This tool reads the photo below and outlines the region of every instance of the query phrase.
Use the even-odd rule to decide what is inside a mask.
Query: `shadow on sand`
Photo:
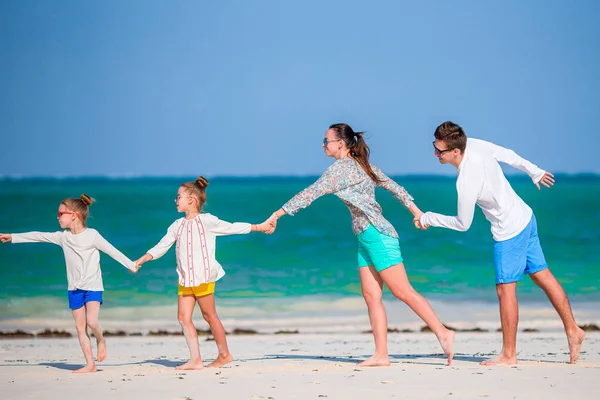
[[[335,362],[340,362],[357,364],[365,360],[370,357],[369,355],[351,356],[346,357],[324,356],[293,354],[267,354],[264,358],[252,359],[247,359],[244,361],[272,359],[313,360],[321,360]],[[391,363],[398,362],[405,362],[417,364],[432,365],[436,365],[434,363],[421,361],[421,359],[431,359],[440,360],[441,365],[446,365],[446,356],[442,354],[391,354],[389,355]],[[479,363],[487,359],[484,357],[479,357],[462,354],[456,354],[453,359],[455,361],[464,361],[468,362]]]

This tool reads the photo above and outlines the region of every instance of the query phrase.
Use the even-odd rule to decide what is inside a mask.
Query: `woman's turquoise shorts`
[[[358,235],[358,268],[372,266],[379,272],[390,267],[403,262],[398,239],[381,233],[371,224],[367,229]]]

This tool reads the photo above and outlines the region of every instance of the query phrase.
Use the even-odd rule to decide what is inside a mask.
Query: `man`
[[[471,226],[476,204],[481,208],[486,218],[491,224],[491,229],[494,240],[494,257],[497,293],[499,300],[503,342],[502,352],[494,358],[484,361],[482,365],[516,364],[516,339],[518,320],[518,306],[516,294],[516,284],[524,274],[529,274],[534,283],[543,289],[562,320],[568,339],[570,354],[570,363],[575,363],[579,357],[581,346],[585,333],[575,322],[568,299],[562,287],[549,270],[540,244],[535,217],[532,210],[515,192],[504,175],[499,162],[510,165],[527,173],[539,190],[540,184],[550,188],[554,183],[553,175],[522,158],[513,151],[482,140],[467,138],[462,128],[453,122],[446,121],[435,130],[434,153],[442,164],[451,164],[459,170],[456,184],[458,195],[458,216],[449,216],[428,212],[414,219],[417,228],[426,229],[430,226],[465,231]]]

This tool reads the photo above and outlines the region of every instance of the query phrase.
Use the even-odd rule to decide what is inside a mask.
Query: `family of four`
[[[405,269],[396,230],[384,217],[375,197],[375,188],[379,186],[388,191],[412,213],[415,227],[426,230],[430,227],[442,227],[462,231],[469,230],[477,204],[491,225],[494,242],[494,263],[503,340],[502,351],[483,365],[515,364],[518,315],[516,285],[525,273],[544,291],[563,322],[570,350],[570,364],[577,361],[585,333],[575,322],[568,299],[562,287],[548,268],[540,243],[534,212],[515,192],[504,175],[499,163],[508,164],[528,174],[536,186],[551,187],[554,183],[553,175],[519,156],[513,151],[485,141],[467,137],[459,125],[448,121],[435,128],[434,154],[442,164],[450,164],[457,168],[458,211],[455,217],[420,210],[408,192],[368,161],[370,151],[361,132],[355,132],[349,125],[341,123],[330,126],[323,140],[324,154],[336,160],[316,182],[297,194],[261,224],[230,223],[201,211],[206,199],[207,180],[202,177],[180,186],[175,201],[178,211],[186,215],[171,224],[160,242],[136,261],[132,261],[106,241],[97,231],[86,226],[87,211],[93,200],[87,195],[63,200],[59,206],[57,218],[62,231],[52,233],[36,232],[0,235],[1,242],[50,242],[62,247],[66,260],[69,300],[86,366],[74,372],[95,372],[96,368],[87,327],[93,332],[97,343],[97,362],[106,359],[106,344],[98,318],[103,288],[98,251],[104,252],[133,272],[137,272],[145,262],[159,258],[175,245],[178,280],[178,316],[190,353],[190,360],[176,369],[202,369],[204,365],[200,353],[197,332],[191,318],[197,303],[215,338],[219,355],[208,367],[220,367],[232,361],[223,326],[216,312],[214,294],[216,281],[225,274],[215,257],[216,236],[256,232],[272,234],[281,216],[294,214],[325,194],[334,194],[347,205],[352,216],[352,228],[358,240],[357,262],[362,291],[367,307],[375,343],[375,353],[358,366],[390,366],[387,344],[387,318],[382,296],[384,283],[396,298],[405,303],[428,325],[437,338],[449,364],[453,358],[454,332],[443,325],[430,305],[411,285]]]

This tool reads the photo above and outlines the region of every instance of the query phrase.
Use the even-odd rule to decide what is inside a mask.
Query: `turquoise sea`
[[[352,233],[350,215],[343,203],[334,196],[325,196],[295,216],[282,218],[274,235],[256,233],[218,238],[217,256],[227,273],[217,286],[217,305],[226,325],[272,327],[304,326],[308,329],[349,329],[367,324],[356,267],[356,240]],[[169,224],[180,216],[175,209],[174,200],[179,184],[195,177],[176,178],[94,179],[0,179],[0,232],[57,231],[56,211],[61,199],[86,193],[96,199],[88,223],[133,260],[141,256],[163,236]],[[386,216],[397,228],[408,274],[415,288],[430,300],[442,318],[492,326],[497,323],[491,236],[488,223],[478,208],[472,228],[465,233],[433,228],[420,232],[413,227],[410,213],[387,192],[379,189],[377,196]],[[555,188],[538,191],[526,176],[509,177],[518,194],[534,209],[545,254],[552,271],[564,286],[579,317],[597,323],[600,294],[600,176],[557,176]],[[0,244],[0,329],[58,327],[71,325],[66,296],[66,273],[61,248],[50,244]],[[101,258],[105,289],[102,319],[111,327],[176,327],[176,279],[174,253],[172,248],[163,258],[146,264],[138,274],[133,274],[105,255]],[[210,180],[205,210],[227,221],[261,222],[291,197],[314,181],[317,177],[279,178],[215,178]],[[455,177],[400,176],[394,178],[412,194],[421,209],[454,214],[456,209]],[[519,285],[519,300],[525,311],[522,317],[543,326],[548,319],[553,327],[560,326],[559,319],[547,311],[549,305],[542,291],[525,278]],[[403,304],[395,301],[386,293],[391,325],[401,326],[419,324]]]

